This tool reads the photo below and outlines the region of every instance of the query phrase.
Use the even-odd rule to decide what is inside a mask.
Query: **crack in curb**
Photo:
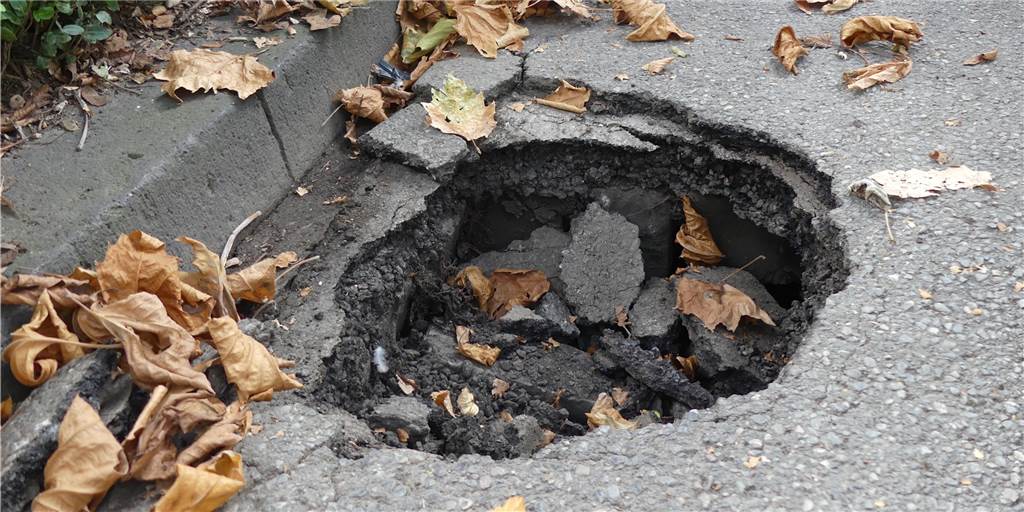
[[[272,134],[277,142],[282,159],[284,162],[286,171],[294,184],[300,180],[296,177],[286,151],[283,140],[272,115],[265,97],[262,91],[258,91],[257,95],[259,99],[261,107],[269,124]]]

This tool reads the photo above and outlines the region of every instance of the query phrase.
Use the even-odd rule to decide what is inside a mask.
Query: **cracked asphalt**
[[[694,43],[627,43],[625,27],[613,27],[608,19],[587,27],[573,21],[541,22],[528,41],[535,50],[523,63],[508,58],[501,66],[522,69],[524,83],[544,84],[561,77],[591,87],[597,95],[630,92],[702,121],[746,128],[774,143],[806,155],[820,172],[830,175],[839,205],[830,215],[844,231],[851,272],[847,288],[829,298],[789,365],[765,391],[721,400],[670,425],[656,425],[633,432],[604,430],[556,443],[531,459],[498,461],[469,455],[452,461],[412,450],[373,450],[360,460],[338,459],[327,447],[315,448],[285,472],[242,492],[226,510],[489,510],[513,495],[524,495],[530,511],[595,510],[1021,510],[1024,457],[1024,294],[1013,287],[1024,280],[1022,153],[1022,3],[875,0],[838,15],[803,15],[787,0],[748,3],[703,1],[667,2],[675,22],[699,37]],[[858,94],[844,89],[841,72],[861,65],[858,56],[817,48],[799,62],[800,75],[788,75],[768,52],[777,29],[791,23],[799,36],[831,32],[836,41],[841,23],[855,15],[894,15],[920,21],[926,37],[910,49],[914,71],[900,82]],[[849,182],[884,169],[937,168],[927,154],[936,149],[949,153],[953,163],[991,172],[1000,191],[967,190],[898,203],[890,218],[896,243],[887,241],[882,211],[846,194]],[[450,64],[463,78],[492,81],[485,89],[508,91],[485,60],[463,57]],[[639,69],[646,62],[669,55],[671,45],[687,52],[660,76],[648,76]],[[962,59],[998,47],[1000,59],[990,64],[964,68]],[[879,47],[865,53],[873,62],[885,59],[887,52]],[[419,147],[421,162],[444,149]]]

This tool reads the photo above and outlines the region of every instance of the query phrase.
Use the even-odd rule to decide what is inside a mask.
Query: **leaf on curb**
[[[212,512],[224,504],[245,485],[241,455],[231,451],[223,451],[210,461],[194,468],[183,464],[177,465],[177,477],[166,493],[154,506],[153,512]]]
[[[447,18],[440,18],[425,34],[413,28],[404,31],[401,52],[402,63],[409,64],[417,62],[421,58],[429,54],[439,45],[455,33],[455,20]]]
[[[280,368],[283,361],[272,355],[263,344],[242,332],[234,320],[226,317],[220,317],[211,320],[208,326],[213,345],[220,356],[228,381],[237,387],[240,401],[255,401],[270,400],[274,391],[282,391],[304,387],[301,383],[292,376],[282,372]]]
[[[479,408],[475,401],[475,397],[469,389],[468,387],[464,387],[461,391],[458,397],[457,402],[461,415],[466,416],[476,416],[479,412]]]
[[[661,74],[670,63],[674,61],[674,57],[666,57],[668,58],[659,59],[651,61],[643,65],[642,69],[651,75],[656,75]]]
[[[85,354],[77,336],[70,331],[55,309],[49,292],[44,290],[35,306],[31,319],[11,334],[11,341],[3,351],[3,358],[10,366],[10,370],[17,381],[26,386],[32,387],[39,386],[50,378],[59,367]]]
[[[92,406],[76,395],[64,416],[58,431],[57,448],[47,460],[44,471],[44,490],[33,499],[32,506],[33,511],[66,511],[93,510],[103,499],[110,487],[127,473],[128,467],[125,455],[117,441]]]
[[[861,16],[848,21],[842,26],[840,39],[844,46],[851,47],[867,42],[877,40],[890,41],[897,45],[906,47],[922,38],[923,34],[919,25],[913,21],[893,16]]]
[[[90,280],[69,276],[20,274],[16,274],[10,277],[1,276],[0,295],[2,304],[35,306],[43,292],[49,293],[55,307],[62,310],[75,309],[80,304],[87,306],[91,305],[94,300],[92,293],[99,290],[90,284]]]
[[[335,14],[328,16],[328,11],[325,9],[317,9],[302,17],[302,19],[307,22],[310,28],[309,31],[316,31],[328,29],[340,25],[342,20],[342,15]]]
[[[683,247],[682,258],[687,261],[706,265],[717,265],[724,256],[713,239],[707,221],[693,206],[688,196],[684,196],[682,200],[685,220],[676,235],[676,243]]]
[[[719,325],[724,325],[730,332],[735,332],[743,316],[759,320],[769,325],[775,325],[769,314],[759,308],[749,296],[729,284],[711,283],[679,276],[676,285],[677,296],[676,309],[682,313],[692,315],[701,320],[706,328],[712,331]]]
[[[595,401],[590,412],[585,413],[589,427],[592,429],[606,425],[610,426],[614,429],[633,430],[637,427],[637,423],[623,418],[619,412],[614,406],[613,398],[606,393],[600,393],[598,397]]]
[[[537,98],[534,102],[550,107],[579,114],[585,113],[586,109],[585,104],[589,101],[591,92],[588,88],[575,86],[562,79],[560,86],[551,94],[544,98]]]
[[[897,60],[883,63],[878,63],[848,71],[843,73],[843,79],[847,84],[848,89],[855,90],[865,90],[880,83],[894,83],[900,80],[909,74],[912,69],[912,62],[909,60]]]
[[[778,30],[772,50],[773,55],[775,55],[787,70],[795,75],[799,73],[796,67],[797,60],[808,53],[808,51],[797,37],[792,27],[787,25]]]
[[[974,171],[966,166],[956,166],[937,171],[928,171],[913,169],[902,171],[894,171],[888,170],[873,174],[867,178],[873,180],[889,196],[900,198],[923,198],[935,196],[944,191],[972,188],[991,188],[991,173],[984,171]]]
[[[993,49],[993,50],[975,55],[963,61],[963,65],[968,66],[972,66],[984,63],[991,62],[996,60],[998,56],[998,49]]]
[[[483,94],[475,91],[468,87],[465,82],[448,74],[442,90],[433,89],[431,103],[420,103],[428,113],[427,123],[445,133],[456,134],[469,141],[488,136],[496,126],[494,102],[486,105]]]
[[[247,427],[251,422],[251,413],[246,405],[236,402],[227,407],[223,417],[208,428],[186,448],[179,453],[176,462],[180,465],[193,465],[205,459],[210,455],[221,451],[231,449],[241,441],[246,433]]]
[[[497,55],[497,50],[506,46],[521,47],[523,38],[529,35],[528,29],[515,23],[510,9],[504,5],[489,5],[471,2],[458,2],[452,7],[456,20],[454,26],[455,31],[462,37],[482,55],[493,60]]]
[[[490,510],[490,512],[526,512],[525,498],[522,496],[511,496],[504,503]]]
[[[275,79],[274,72],[259,62],[252,55],[236,55],[225,52],[202,49],[189,50],[176,50],[171,53],[166,67],[153,75],[155,79],[167,81],[160,89],[177,101],[183,102],[176,94],[177,89],[182,88],[194,93],[200,90],[217,92],[220,88],[235,91],[241,99],[245,99],[267,85]]]
[[[472,330],[464,326],[456,326],[456,333],[457,351],[465,357],[472,360],[489,367],[495,363],[501,352],[500,348],[484,344],[470,343],[469,340]]]
[[[627,23],[638,28],[627,35],[626,39],[633,42],[662,41],[674,38],[686,41],[693,41],[696,37],[679,28],[666,13],[667,5],[655,3],[651,0],[611,0],[614,22],[618,24]]]
[[[456,417],[451,400],[450,393],[447,389],[442,391],[431,392],[431,398],[436,405],[440,406],[453,417]]]
[[[413,97],[412,93],[384,85],[377,84],[372,86],[360,86],[339,91],[333,96],[333,101],[341,103],[344,109],[353,116],[367,119],[375,123],[380,123],[387,119],[389,111],[402,107]]]
[[[190,286],[212,297],[222,309],[224,314],[237,320],[238,316],[235,304],[235,300],[227,286],[227,275],[219,256],[208,249],[202,242],[182,235],[177,240],[190,246],[193,254],[192,265],[196,268],[196,272],[183,272],[179,273],[181,280]]]
[[[291,251],[280,253],[276,258],[266,258],[236,273],[226,276],[228,290],[235,299],[244,300],[257,303],[264,303],[274,298],[276,294],[276,271],[280,268],[286,268],[297,260],[297,254]]]

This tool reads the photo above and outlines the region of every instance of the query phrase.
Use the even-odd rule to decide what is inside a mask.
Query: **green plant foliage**
[[[117,0],[1,0],[0,5],[0,38],[4,42],[3,59],[6,63],[14,55],[33,58],[38,67],[46,69],[50,64],[60,60],[73,61],[75,57],[72,50],[84,43],[93,43],[105,40],[113,34],[111,26],[112,21],[111,12],[117,12],[118,4]]]

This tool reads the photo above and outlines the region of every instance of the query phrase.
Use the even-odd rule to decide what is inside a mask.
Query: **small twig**
[[[322,122],[320,126],[321,128],[326,125],[331,118],[344,106],[344,104],[340,104],[337,108],[333,110],[329,116]]]
[[[865,66],[871,65],[870,64],[867,58],[862,54],[860,50],[856,49],[850,49],[850,51],[859,57],[863,60]]]
[[[883,210],[885,220],[887,235],[891,243],[896,243],[891,227],[889,215],[889,209]]]
[[[116,82],[109,80],[105,80],[105,84],[106,83],[114,87],[129,93],[137,95],[142,95],[141,92],[123,85],[119,84]]]
[[[763,255],[759,255],[750,261],[741,267],[735,270],[728,275],[723,278],[719,281],[720,284],[725,282],[725,281],[741,271],[744,270],[754,263],[762,259],[767,258]]]
[[[470,142],[478,154],[482,154],[482,153],[479,147],[476,143],[475,140],[470,140]]]
[[[89,121],[91,114],[91,110],[81,96],[81,89],[75,91],[75,97],[78,102],[80,107],[83,111],[84,121],[83,131],[76,149],[77,151],[81,151],[83,148],[88,135],[89,125]]]
[[[254,311],[254,313],[249,317],[254,319],[258,319],[260,315],[263,311],[265,309],[272,304],[276,304],[276,300],[272,299],[264,303]]]
[[[320,255],[316,255],[302,260],[297,262],[293,265],[287,269],[275,278],[275,284],[279,282],[289,273],[302,265],[310,262],[315,261],[320,259]]]
[[[232,231],[227,240],[221,254],[221,263],[227,260],[233,247],[235,240],[242,230],[243,230],[258,217],[263,213],[261,211],[257,211],[247,217]]]

